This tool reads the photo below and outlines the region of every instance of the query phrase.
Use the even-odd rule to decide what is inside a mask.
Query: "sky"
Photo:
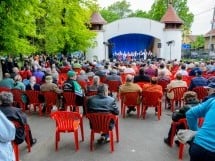
[[[191,29],[191,34],[194,35],[206,34],[207,32],[211,30],[211,24],[213,17],[213,9],[215,6],[215,0],[188,0],[188,4],[187,4],[190,10],[194,15],[194,20]],[[131,4],[131,9],[134,11],[138,9],[140,9],[144,11],[149,11],[154,1],[155,0],[125,0]],[[120,0],[97,0],[101,8],[106,7]]]

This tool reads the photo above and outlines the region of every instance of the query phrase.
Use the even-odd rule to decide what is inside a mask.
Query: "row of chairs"
[[[51,114],[51,118],[56,121],[55,140],[55,149],[57,152],[58,148],[58,143],[60,140],[60,133],[62,133],[73,132],[74,134],[75,148],[77,152],[79,149],[78,130],[80,126],[82,141],[84,141],[83,119],[81,113],[75,112],[61,111],[57,111],[52,113]],[[89,119],[91,131],[90,140],[90,150],[92,151],[94,148],[93,144],[94,144],[95,133],[97,133],[101,134],[102,133],[100,132],[109,134],[110,140],[110,152],[114,152],[114,140],[113,129],[109,129],[110,122],[114,121],[115,125],[116,140],[119,142],[119,121],[117,116],[109,113],[89,113],[85,116]]]

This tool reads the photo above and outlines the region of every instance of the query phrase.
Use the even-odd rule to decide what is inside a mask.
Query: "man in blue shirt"
[[[197,131],[194,139],[192,144],[191,142],[191,144],[189,152],[190,156],[190,161],[215,161],[215,110],[215,101],[214,97],[211,97],[202,103],[190,109],[186,114],[186,116],[189,128],[194,131]],[[210,83],[208,86],[209,90],[209,94],[211,94],[215,93],[215,83]],[[204,118],[204,122],[201,128],[198,128],[198,118],[202,118],[203,117]]]
[[[196,77],[195,77],[192,79],[188,90],[193,90],[193,88],[203,86],[207,86],[209,82],[206,78],[202,77],[202,71],[201,70],[197,70],[196,73]]]

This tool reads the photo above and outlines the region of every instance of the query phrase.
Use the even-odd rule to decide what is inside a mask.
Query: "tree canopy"
[[[162,17],[165,13],[167,9],[169,1],[170,0],[155,0],[151,8],[148,12],[140,10],[132,11],[131,11],[130,7],[132,6],[125,0],[121,1],[119,1],[114,3],[108,7],[106,8],[101,9],[101,13],[104,18],[109,22],[111,22],[121,18],[130,17],[140,17],[154,19],[152,20],[160,21]],[[173,5],[176,11],[179,16],[184,22],[184,27],[182,27],[186,30],[189,30],[193,21],[193,19],[194,15],[189,11],[189,9],[187,5],[187,0],[173,0]]]
[[[28,55],[34,53],[46,53],[50,54],[58,52],[62,52],[66,53],[79,50],[84,51],[88,48],[93,45],[93,39],[96,34],[88,29],[90,17],[92,13],[92,6],[95,6],[96,0],[38,0],[40,1],[30,0],[27,1],[23,0],[2,0],[0,3],[0,53],[4,54],[5,53],[15,55],[23,54]]]

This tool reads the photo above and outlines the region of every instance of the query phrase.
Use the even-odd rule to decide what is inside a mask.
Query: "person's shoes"
[[[32,138],[31,146],[32,146],[37,143],[37,139],[35,137],[33,140]]]
[[[170,142],[168,138],[164,138],[164,143],[165,143],[169,146],[170,146]]]
[[[106,138],[103,136],[101,136],[97,141],[98,144],[100,144],[104,143]]]
[[[179,147],[180,143],[178,140],[175,140],[175,144]]]
[[[130,107],[127,111],[127,114],[130,114],[131,110],[131,109]]]
[[[110,141],[110,137],[106,137],[105,139],[105,143],[109,143]]]

